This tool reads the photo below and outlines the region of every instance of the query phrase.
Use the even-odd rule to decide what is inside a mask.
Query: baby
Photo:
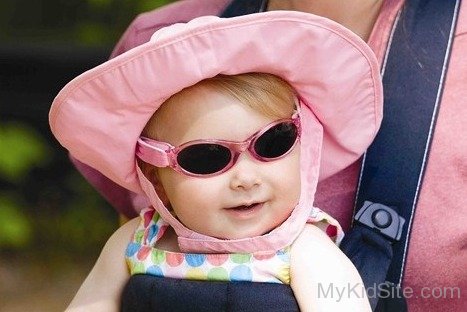
[[[78,159],[97,169],[129,190],[145,194],[151,205],[140,213],[141,217],[127,222],[110,238],[96,264],[71,304],[68,310],[109,311],[124,309],[132,310],[155,293],[139,291],[136,299],[128,295],[140,289],[137,275],[192,280],[289,284],[301,311],[368,311],[370,307],[364,293],[331,298],[319,294],[321,289],[364,286],[356,269],[336,245],[342,237],[340,227],[334,219],[312,205],[317,182],[341,170],[357,159],[371,142],[381,122],[382,91],[377,63],[370,49],[354,34],[329,20],[298,12],[269,12],[227,19],[204,17],[185,24],[179,24],[157,31],[150,42],[134,49],[82,75],[67,85],[55,99],[50,115],[51,128],[58,139]],[[173,306],[197,311],[195,290],[192,302],[173,302]],[[209,298],[200,298],[210,306]],[[176,287],[168,291],[177,294]]]

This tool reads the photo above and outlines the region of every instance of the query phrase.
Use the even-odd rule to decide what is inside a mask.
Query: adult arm
[[[109,238],[93,268],[83,283],[72,301],[66,311],[72,312],[87,311],[120,311],[120,297],[123,289],[129,277],[129,274],[125,260],[125,252],[127,244],[131,241],[134,232],[140,221],[140,218],[135,218],[125,224],[121,227]]]
[[[305,228],[292,246],[291,253],[291,286],[298,303],[301,311],[357,311],[355,312],[371,311],[370,305],[366,295],[362,280],[357,270],[351,262],[325,233],[315,225],[307,224]]]

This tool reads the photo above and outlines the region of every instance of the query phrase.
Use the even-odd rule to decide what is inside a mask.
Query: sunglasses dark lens
[[[221,170],[227,166],[231,159],[231,154],[229,149],[221,145],[215,144],[195,144],[187,147],[181,150],[178,154],[177,160],[179,165],[185,170],[191,173],[198,174],[211,174]]]
[[[298,130],[296,126],[293,122],[284,122],[274,126],[261,135],[256,141],[254,147],[256,153],[260,156],[264,158],[269,158],[273,159],[284,155],[293,147],[298,135]]]

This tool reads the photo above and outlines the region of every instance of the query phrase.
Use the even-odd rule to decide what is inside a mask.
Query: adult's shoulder
[[[150,11],[139,14],[131,23],[112,52],[111,58],[116,56],[129,50],[148,41],[155,31],[163,27],[176,23],[183,23],[200,16],[209,15],[219,15],[231,0],[182,0],[170,4]]]

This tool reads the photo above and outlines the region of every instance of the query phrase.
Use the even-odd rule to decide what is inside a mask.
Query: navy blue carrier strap
[[[266,11],[268,2],[268,0],[235,0],[230,3],[220,15],[220,17],[233,17],[237,16],[244,15]]]
[[[232,312],[298,312],[299,308],[292,291],[288,285],[271,283],[231,282],[197,281],[157,277],[150,275],[132,275],[123,292],[121,298],[121,312],[160,311],[194,312],[198,311],[207,312],[217,312],[221,311]]]
[[[380,299],[375,311],[406,311],[407,307],[401,291],[401,285],[405,267],[411,228],[428,157],[440,101],[459,9],[460,1],[408,0],[398,16],[391,35],[389,48],[382,68],[384,91],[384,116],[380,131],[364,157],[357,194],[355,219],[352,231],[345,238],[341,247],[357,266],[367,288],[371,287],[374,293],[380,291]],[[369,298],[374,309],[378,298]]]

